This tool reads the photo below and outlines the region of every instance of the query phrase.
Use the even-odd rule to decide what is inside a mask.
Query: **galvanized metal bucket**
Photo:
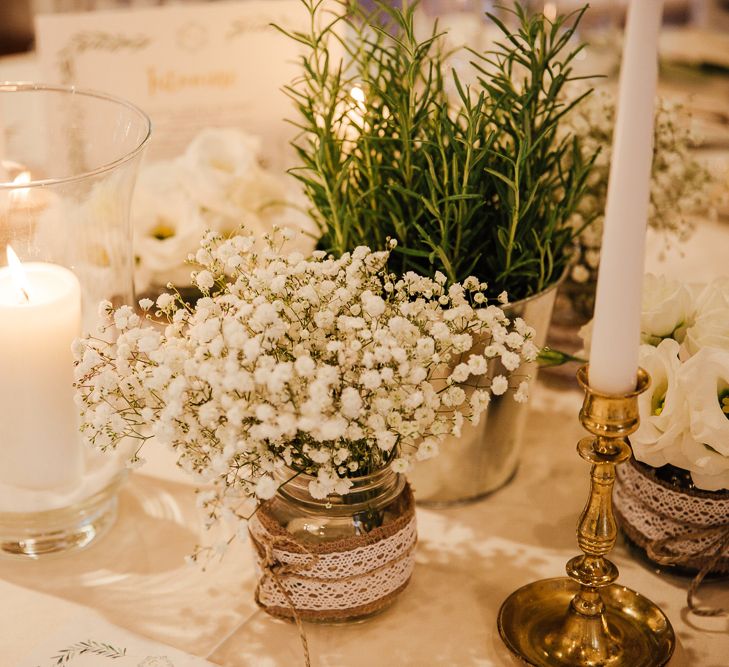
[[[432,459],[417,463],[409,476],[418,504],[434,507],[443,507],[476,501],[505,485],[514,475],[518,466],[524,429],[528,412],[528,403],[519,403],[514,400],[514,390],[510,389],[505,394],[493,397],[477,426],[465,422],[460,437],[449,436],[441,443],[439,455]],[[536,329],[535,344],[541,348],[545,342],[559,282],[538,294],[509,305],[503,310],[512,318],[521,317]],[[535,382],[538,368],[536,361],[521,366],[514,374],[529,376],[530,387]],[[490,378],[503,371],[499,362],[492,362],[486,377]]]

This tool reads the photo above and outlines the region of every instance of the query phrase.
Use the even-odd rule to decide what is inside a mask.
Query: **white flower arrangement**
[[[641,423],[631,442],[636,459],[654,467],[660,467],[668,464],[689,471],[696,487],[705,490],[729,489],[729,280],[722,278],[704,286],[687,285],[667,278],[647,275],[644,284],[640,364],[650,373],[652,381],[648,390],[639,397]],[[582,335],[589,340],[589,330]]]
[[[170,281],[180,287],[189,285],[190,275],[189,257],[196,252],[204,232],[211,229],[228,236],[242,225],[260,237],[269,232],[276,223],[314,232],[312,225],[307,225],[305,216],[295,216],[291,193],[283,186],[283,181],[262,166],[260,140],[237,129],[206,128],[195,137],[182,155],[173,160],[149,164],[142,169],[137,182],[131,215],[134,230],[135,282],[138,293],[153,285],[165,287]],[[305,250],[314,248],[312,240]]]
[[[286,254],[275,248],[281,234],[274,233],[260,252],[256,252],[254,237],[239,235],[226,239],[212,231],[206,235],[195,258],[202,268],[192,276],[203,295],[193,309],[173,294],[163,293],[156,301],[156,317],[166,317],[166,329],[144,324],[129,305],[114,310],[108,302],[99,307],[107,328],[114,326],[120,332],[114,345],[95,337],[86,337],[75,346],[77,399],[82,411],[82,430],[87,440],[101,450],[113,448],[125,438],[136,438],[142,445],[151,438],[176,449],[180,466],[214,489],[200,495],[211,521],[239,506],[245,498],[271,499],[288,469],[316,476],[309,489],[316,498],[348,493],[352,479],[390,464],[398,473],[408,471],[412,460],[433,457],[443,436],[459,433],[465,418],[477,422],[492,395],[504,394],[522,362],[535,359],[534,331],[520,318],[510,321],[499,306],[486,303],[485,285],[473,278],[448,286],[442,273],[431,279],[408,273],[398,279],[386,270],[389,251],[373,252],[362,246],[338,259],[316,251],[310,259],[297,252]],[[503,370],[489,382],[486,371],[497,361]],[[526,401],[526,382],[520,382],[513,399]],[[479,384],[468,397],[462,385],[472,378]],[[139,304],[151,316],[155,303],[144,298]]]
[[[654,150],[648,223],[651,228],[662,233],[667,246],[674,239],[684,242],[690,235],[695,227],[690,215],[711,209],[711,188],[715,178],[691,154],[691,150],[700,145],[700,140],[692,131],[690,117],[681,105],[659,99],[656,111],[655,124]],[[565,121],[565,130],[580,136],[586,156],[599,151],[590,179],[589,193],[582,199],[571,221],[578,230],[591,221],[579,237],[577,253],[569,278],[576,284],[595,282],[599,263],[612,145],[612,134],[615,121],[615,103],[613,95],[603,90],[596,90],[571,112]]]

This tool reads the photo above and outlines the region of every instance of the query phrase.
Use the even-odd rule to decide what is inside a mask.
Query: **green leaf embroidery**
[[[80,655],[87,654],[91,654],[111,659],[117,659],[126,656],[126,648],[117,648],[109,644],[92,640],[88,640],[78,642],[58,651],[56,655],[52,657],[55,666],[62,666],[70,664],[71,660]]]

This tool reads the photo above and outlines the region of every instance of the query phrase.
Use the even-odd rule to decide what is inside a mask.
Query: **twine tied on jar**
[[[388,606],[408,584],[414,565],[414,553],[417,537],[414,502],[411,489],[406,485],[390,508],[394,518],[370,530],[320,543],[311,543],[290,533],[274,514],[269,504],[263,503],[247,525],[256,552],[260,574],[255,596],[258,606],[272,616],[296,622],[304,649],[307,667],[310,660],[303,622],[341,622],[374,614]]]
[[[684,557],[671,552],[670,545],[685,540],[707,540],[709,544],[700,551],[693,554],[693,558],[706,556],[708,558],[703,566],[692,580],[687,593],[687,604],[690,611],[698,616],[707,617],[714,617],[727,614],[726,610],[722,608],[702,608],[697,605],[694,598],[705,577],[717,564],[729,546],[729,521],[726,525],[688,531],[683,533],[652,541],[646,544],[646,551],[649,557],[656,562],[663,565],[681,565]]]
[[[262,572],[256,587],[254,598],[258,606],[265,607],[261,600],[261,590],[267,580],[271,580],[281,593],[286,601],[296,624],[304,653],[305,667],[311,667],[311,663],[307,637],[301,618],[291,597],[282,581],[282,577],[298,573],[311,567],[317,563],[319,559],[318,555],[307,550],[305,546],[290,538],[279,536],[273,536],[271,540],[262,543],[251,536],[259,556],[259,566]],[[273,552],[276,547],[284,547],[288,545],[292,545],[307,552],[312,557],[310,562],[287,564],[278,560]]]
[[[613,500],[616,515],[623,531],[629,539],[643,549],[648,559],[659,565],[680,567],[696,573],[687,592],[687,605],[690,612],[698,616],[710,617],[728,614],[726,609],[702,607],[696,602],[696,593],[709,573],[723,574],[729,571],[729,491],[709,491],[679,487],[657,477],[654,468],[632,459],[629,463],[618,468]]]

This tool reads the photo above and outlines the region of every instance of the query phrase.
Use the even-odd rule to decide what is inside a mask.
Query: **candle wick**
[[[25,303],[29,303],[30,302],[29,295],[25,288],[21,287],[21,291],[25,300]]]

